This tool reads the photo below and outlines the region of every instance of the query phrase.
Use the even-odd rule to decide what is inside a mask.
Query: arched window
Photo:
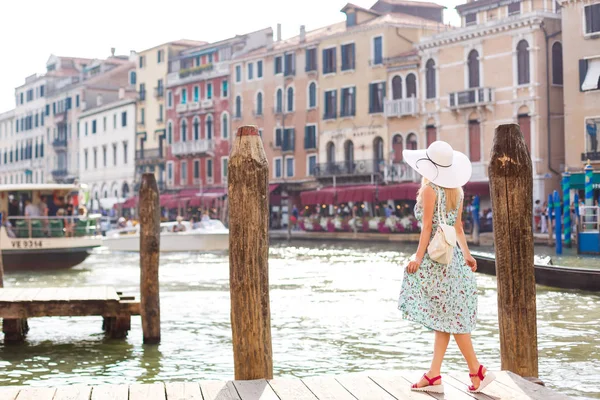
[[[417,95],[417,89],[416,78],[415,74],[411,73],[406,76],[406,96],[407,98],[416,97]]]
[[[468,68],[469,84],[469,88],[478,88],[480,85],[479,62],[479,55],[476,50],[472,50],[468,56]]]
[[[347,140],[344,145],[344,156],[346,163],[351,164],[354,162],[354,146],[352,141],[351,140]]]
[[[129,84],[132,85],[136,85],[136,71],[129,71]]]
[[[380,161],[384,159],[384,155],[383,140],[381,137],[376,137],[373,142],[373,159],[377,161]]]
[[[530,83],[530,76],[529,53],[529,46],[527,40],[521,40],[517,46],[517,61],[518,83],[519,85],[526,84]]]
[[[416,135],[413,133],[412,133],[407,136],[407,140],[406,145],[407,150],[417,150],[418,144]]]
[[[213,119],[211,115],[208,115],[206,118],[206,139],[210,139],[209,140],[213,138]]]
[[[398,76],[394,76],[392,80],[392,94],[393,100],[400,99],[402,98],[402,77]]]
[[[314,108],[316,107],[317,99],[317,91],[316,84],[315,82],[311,82],[309,86],[308,94],[309,102],[309,108]]]
[[[173,125],[171,121],[168,121],[167,126],[167,142],[169,145],[173,143]]]
[[[552,83],[556,85],[563,85],[563,65],[562,48],[562,44],[559,42],[555,42],[552,47]]]
[[[288,87],[287,92],[287,111],[290,112],[294,111],[294,91],[293,87]]]
[[[236,98],[235,104],[236,104],[235,114],[236,118],[241,118],[242,116],[242,111],[241,96],[237,95]]]
[[[227,112],[223,112],[221,118],[221,135],[223,139],[227,139],[229,136],[229,120]]]
[[[281,113],[283,110],[283,90],[280,88],[279,88],[276,93],[276,112]]]
[[[402,153],[403,149],[403,139],[401,135],[400,134],[396,134],[393,138],[392,143],[393,156],[393,160],[395,163],[399,163],[402,161],[403,157]]]
[[[327,147],[327,162],[328,164],[332,164],[335,163],[335,146],[333,142],[328,142]]]
[[[187,120],[185,119],[184,118],[181,122],[181,136],[180,141],[185,142],[187,139]]]
[[[432,99],[436,97],[436,81],[435,62],[433,59],[429,59],[426,64],[426,96],[428,99]]]
[[[262,92],[258,92],[256,98],[256,115],[263,115],[263,96]]]
[[[193,140],[197,141],[198,140],[200,139],[200,121],[198,117],[195,117],[193,121]]]

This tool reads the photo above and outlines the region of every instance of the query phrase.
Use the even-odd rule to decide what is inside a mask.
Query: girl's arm
[[[471,255],[470,251],[468,247],[467,241],[464,230],[462,220],[462,201],[460,205],[459,204],[457,219],[455,224],[455,228],[457,236],[457,241],[462,251],[465,261],[470,268],[474,271],[476,270],[476,261]]]
[[[432,229],[433,216],[436,198],[436,194],[433,188],[426,186],[423,191],[422,196],[423,217],[422,222],[421,231],[418,248],[416,254],[416,258],[414,261],[410,261],[407,267],[407,272],[412,273],[417,271],[427,250],[428,245],[431,237]]]

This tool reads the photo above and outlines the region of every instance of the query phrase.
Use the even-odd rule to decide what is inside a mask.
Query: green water
[[[389,244],[321,244],[313,243],[274,244],[270,252],[271,311],[275,376],[284,377],[389,369],[415,370],[415,378],[428,368],[433,337],[426,329],[400,319],[396,306],[404,262],[415,249],[413,245]],[[45,385],[119,383],[213,379],[233,379],[233,364],[229,315],[228,260],[226,256],[191,254],[162,254],[160,276],[161,288],[162,341],[159,346],[143,346],[139,317],[132,317],[132,329],[127,340],[105,340],[101,330],[102,318],[42,318],[30,320],[30,332],[24,345],[4,347],[0,344],[0,385]],[[537,295],[540,375],[547,386],[579,399],[600,397],[600,296],[588,293],[540,288]],[[100,248],[81,265],[69,271],[7,275],[6,286],[59,286],[112,285],[126,293],[139,293],[139,258],[137,254],[112,253]],[[497,318],[496,280],[493,276],[477,275],[480,292],[478,326],[473,336],[480,360],[491,369],[500,369]],[[450,344],[445,369],[468,372],[455,344]],[[598,258],[579,259],[567,254],[561,263],[593,265],[600,263]]]

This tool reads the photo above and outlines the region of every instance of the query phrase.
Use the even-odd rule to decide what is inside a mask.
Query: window
[[[285,56],[284,71],[284,75],[287,76],[295,75],[295,54],[293,53],[286,53]]]
[[[280,148],[282,145],[283,140],[283,136],[282,129],[280,128],[276,128],[275,131],[275,147]]]
[[[316,108],[317,102],[317,90],[316,83],[312,81],[309,85],[308,90],[308,108]]]
[[[348,13],[347,16],[346,25],[347,27],[351,27],[356,25],[356,13]]]
[[[240,83],[242,79],[242,66],[240,65],[236,65],[235,70],[235,81],[236,83]]]
[[[207,89],[206,97],[208,100],[212,99],[213,95],[213,88],[212,83],[207,83],[206,91]]]
[[[136,71],[130,71],[129,74],[129,84],[132,85],[136,85]]]
[[[257,70],[257,78],[259,78],[259,79],[263,77],[263,62],[264,61],[260,60],[256,62]]]
[[[172,91],[169,90],[167,93],[167,108],[172,108],[173,102],[173,96]]]
[[[480,142],[481,138],[480,125],[478,121],[469,121],[469,157],[472,162],[481,162],[481,155]]]
[[[78,95],[76,95],[76,107],[77,109],[80,105],[80,96]]]
[[[186,119],[182,119],[181,121],[180,130],[180,141],[183,142],[187,141],[187,121]]]
[[[207,159],[206,162],[206,174],[208,179],[211,180],[213,179],[213,160],[211,159]]]
[[[324,115],[324,119],[333,119],[337,117],[337,107],[336,96],[337,90],[332,90],[330,91],[326,91],[324,95],[325,105]]]
[[[106,132],[107,126],[107,120],[106,116],[104,117],[103,118],[103,131]]]
[[[206,118],[206,138],[210,140],[211,139],[213,138],[213,119],[211,115],[208,115]]]
[[[121,113],[121,123],[122,127],[126,127],[127,125],[127,112],[125,111]]]
[[[221,84],[221,94],[224,98],[228,97],[228,82],[227,80],[223,80]]]
[[[274,170],[274,174],[275,178],[281,178],[282,176],[282,159],[280,158],[275,158],[274,161],[275,165]]]
[[[434,99],[436,96],[436,81],[435,62],[433,59],[429,59],[426,64],[426,95],[427,99]]]
[[[163,110],[164,112],[163,105],[161,104],[159,104],[159,108],[158,117],[157,121],[161,123],[163,122]]]
[[[477,88],[480,86],[479,69],[479,56],[477,50],[471,50],[468,56],[468,68],[469,84],[469,88]]]
[[[398,76],[394,76],[392,80],[392,99],[395,100],[402,99],[402,77]]]
[[[85,125],[85,136],[89,135],[88,134],[88,123],[86,120]],[[18,130],[17,131],[18,133]]]
[[[168,162],[167,165],[167,179],[169,184],[172,184],[173,182],[173,162]]]
[[[426,128],[426,138],[427,146],[428,146],[432,143],[437,140],[437,132],[436,127],[431,125],[427,125]]]
[[[385,91],[385,85],[382,81],[377,83],[371,83],[369,86],[369,113],[379,113],[383,112],[384,105]]]
[[[373,38],[373,65],[379,65],[383,64],[383,55],[382,38],[383,37],[380,36]]]
[[[163,51],[162,49],[157,51],[157,63],[161,64],[164,60],[164,49]]]
[[[259,116],[263,115],[263,96],[262,92],[258,92],[256,96],[256,115]]]
[[[145,64],[145,56],[139,56],[139,68],[143,68]]]
[[[584,6],[585,20],[585,34],[591,34],[600,32],[600,3]]]
[[[294,88],[292,87],[288,87],[287,90],[287,111],[289,112],[293,112],[294,110]]]
[[[520,14],[521,10],[521,3],[519,2],[513,2],[515,3],[510,3],[508,6],[508,14],[509,16],[513,15]]]
[[[341,88],[341,105],[340,116],[345,117],[352,116],[356,115],[356,87],[352,87],[348,88]]]
[[[287,157],[286,160],[286,177],[294,177],[294,158],[292,157]]]
[[[193,102],[195,103],[199,102],[200,98],[200,90],[199,86],[194,86],[193,89]]]
[[[227,113],[223,111],[221,118],[222,119],[221,124],[221,135],[223,139],[227,139],[229,136],[229,117]]]
[[[222,182],[226,182],[228,175],[228,157],[222,157],[221,160],[221,168]]]
[[[186,185],[187,183],[187,161],[181,161],[180,178],[180,184],[182,185]]]
[[[253,80],[254,70],[254,64],[252,63],[248,63],[247,66],[248,81]]]
[[[283,72],[283,61],[282,56],[278,56],[274,58],[274,73],[275,75],[280,74]]]
[[[145,110],[144,108],[140,108],[140,123],[143,124],[145,123]]]
[[[336,71],[336,48],[334,47],[335,48],[324,49],[323,52],[323,74],[335,73]]]
[[[193,163],[193,178],[195,181],[200,179],[200,160],[194,160]]]
[[[409,73],[406,77],[406,96],[407,98],[416,97],[417,95],[417,89],[416,78],[415,74]]]
[[[45,115],[48,116],[50,115],[50,106],[48,103],[45,107]]]
[[[88,168],[88,151],[86,148],[84,151],[84,167],[86,171]],[[6,164],[6,159],[5,162]],[[5,155],[6,157],[6,154]]]
[[[106,167],[107,165],[107,147],[105,146],[103,146],[103,166]]]
[[[275,108],[276,113],[280,113],[283,112],[283,89],[279,88],[276,93],[276,110]]]
[[[559,42],[555,42],[552,47],[552,83],[556,85],[563,85],[563,67],[562,48],[562,44]]]
[[[241,118],[242,116],[242,104],[241,102],[242,100],[240,95],[236,96],[235,107],[235,117],[237,118]]]
[[[343,45],[341,47],[341,52],[342,62],[341,69],[342,71],[351,70],[355,70],[355,46],[354,42],[349,44]]]
[[[200,121],[198,117],[195,117],[193,121],[193,138],[195,141],[199,140],[200,136]]]
[[[305,125],[304,147],[306,149],[316,149],[317,142],[316,141],[316,125],[307,125],[306,127]]]
[[[307,175],[310,176],[314,176],[315,174],[316,167],[317,163],[317,156],[313,154],[314,155],[309,155],[307,158]]]
[[[596,90],[600,89],[600,58],[596,58],[592,59],[579,59],[579,67],[580,89],[581,91]]]
[[[92,123],[92,134],[96,134],[97,130],[97,124],[96,120],[93,120]]]
[[[117,114],[115,114],[117,113],[113,114],[113,130],[116,130],[117,128]],[[78,135],[79,133],[79,122],[78,124]]]
[[[283,151],[291,151],[295,150],[295,129],[293,128],[285,128],[283,131],[283,136],[281,146]]]
[[[530,77],[529,54],[529,46],[527,40],[521,40],[517,46],[517,64],[518,80],[518,84],[521,85],[530,83]]]
[[[40,88],[40,97],[44,97],[45,95],[45,85],[41,85]]]
[[[127,150],[128,148],[128,144],[127,142],[123,142],[123,154],[124,164],[127,164],[128,160],[128,154]]]
[[[317,69],[317,50],[316,48],[306,49],[305,56],[306,61],[305,70],[307,72],[312,71],[316,71]]]
[[[187,90],[188,89],[184,88],[182,89],[181,90],[181,94],[180,103],[182,104],[186,104],[187,102]]]
[[[95,170],[97,167],[97,148],[94,148],[93,151],[93,166]]]
[[[476,13],[473,13],[465,15],[465,25],[467,26],[476,25],[477,23],[477,15]]]

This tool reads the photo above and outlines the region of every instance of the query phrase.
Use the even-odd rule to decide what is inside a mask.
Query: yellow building
[[[205,42],[186,40],[180,40],[167,43],[142,51],[138,55],[136,74],[136,86],[138,92],[136,126],[136,164],[135,191],[139,190],[139,185],[142,173],[147,172],[154,172],[161,190],[166,189],[165,162],[165,122],[166,102],[173,99],[166,99],[166,81],[169,70],[169,59],[178,56],[178,52],[187,48],[204,44]]]

